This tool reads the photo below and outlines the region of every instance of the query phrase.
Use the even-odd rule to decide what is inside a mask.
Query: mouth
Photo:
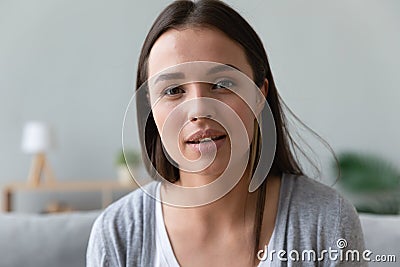
[[[226,138],[226,135],[219,135],[217,136],[213,136],[200,138],[192,140],[185,141],[187,142],[185,143],[192,144],[198,144],[203,143],[216,141],[221,140]]]
[[[210,153],[221,148],[226,142],[228,136],[225,132],[211,129],[204,130],[200,130],[191,135],[187,138],[185,142],[193,151],[197,152],[206,153]]]
[[[210,129],[205,129],[203,130],[199,130],[188,137],[185,142],[189,144],[198,144],[202,143],[213,142],[221,140],[227,137],[226,133],[218,130]]]

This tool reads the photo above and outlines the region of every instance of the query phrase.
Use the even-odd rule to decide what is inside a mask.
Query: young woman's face
[[[171,157],[179,164],[181,157],[195,162],[202,156],[212,155],[213,161],[198,173],[220,175],[227,166],[232,152],[231,145],[239,146],[245,144],[247,148],[252,139],[254,128],[254,121],[255,117],[252,110],[249,106],[255,106],[257,101],[256,93],[251,90],[242,90],[241,97],[226,87],[243,87],[243,77],[247,77],[247,82],[253,79],[253,71],[247,60],[243,48],[217,29],[209,28],[191,28],[179,30],[171,29],[161,35],[152,48],[148,61],[148,77],[155,77],[149,88],[149,93],[153,116],[164,146]],[[202,77],[204,73],[221,64],[232,66],[225,69],[221,69],[207,78],[193,78],[193,72]],[[200,61],[214,62],[217,64],[201,64],[191,63]],[[174,75],[159,75],[167,70]],[[237,123],[239,118],[242,123]]]

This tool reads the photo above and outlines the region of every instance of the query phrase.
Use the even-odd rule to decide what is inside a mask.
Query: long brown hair
[[[264,84],[264,80],[268,79],[268,91],[266,100],[272,112],[275,121],[277,142],[275,155],[269,175],[280,175],[287,173],[302,175],[302,170],[293,152],[294,142],[288,130],[288,124],[283,111],[284,105],[277,91],[269,64],[267,55],[262,42],[258,35],[243,17],[223,2],[216,0],[206,0],[192,1],[184,0],[174,2],[166,7],[157,18],[151,28],[144,42],[139,59],[136,84],[137,90],[148,80],[148,57],[155,42],[163,33],[170,29],[180,29],[193,26],[204,27],[214,27],[225,33],[228,37],[241,45],[252,68],[255,83],[259,88]],[[143,159],[148,170],[151,164],[158,173],[167,180],[173,183],[179,180],[179,170],[170,163],[163,151],[161,140],[152,113],[145,117],[137,113],[139,135],[142,141],[142,152],[147,155]],[[255,237],[255,253],[258,249],[265,200],[266,188],[266,181],[258,188],[258,196],[254,231]],[[138,97],[136,102],[138,111],[150,108],[148,101],[143,94],[142,97]],[[253,140],[252,149],[257,149],[259,140]]]

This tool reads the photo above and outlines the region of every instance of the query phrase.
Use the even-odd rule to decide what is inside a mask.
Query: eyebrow
[[[161,81],[177,79],[183,79],[185,77],[184,73],[180,72],[176,72],[174,73],[168,73],[159,75],[154,83],[155,84]]]
[[[229,64],[221,64],[223,65],[218,65],[210,69],[207,73],[207,75],[212,74],[213,74],[224,71],[233,71],[233,69],[240,71],[240,69],[233,65]]]
[[[162,74],[158,76],[154,83],[155,84],[161,81],[177,79],[181,79],[185,78],[185,77],[184,73],[180,72],[174,72],[172,73],[168,73]],[[241,71],[240,69],[233,65],[229,64],[221,64],[223,65],[218,65],[212,68],[206,73],[207,75],[214,74],[219,72],[228,71],[235,71],[232,69],[237,69],[235,70]]]

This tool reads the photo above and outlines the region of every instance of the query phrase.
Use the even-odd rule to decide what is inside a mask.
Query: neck
[[[199,223],[206,227],[213,226],[213,228],[220,226],[225,227],[229,225],[232,226],[239,224],[246,224],[253,222],[257,196],[257,193],[248,193],[249,180],[249,171],[247,168],[242,177],[232,190],[219,199],[211,203],[199,207],[183,208],[179,208],[168,206],[168,210],[174,214],[174,216],[184,216],[189,221]],[[215,180],[215,177],[192,174],[186,173],[182,175],[178,185],[183,186],[200,186],[206,184]]]

